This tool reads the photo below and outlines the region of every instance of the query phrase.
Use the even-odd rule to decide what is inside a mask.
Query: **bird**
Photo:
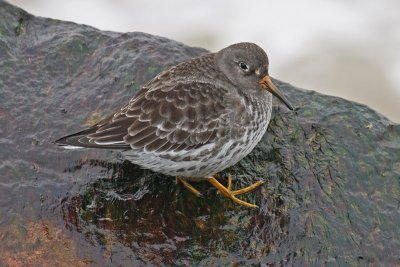
[[[117,112],[82,131],[60,138],[54,142],[68,148],[84,148],[119,149],[127,160],[144,168],[170,176],[175,176],[177,181],[196,195],[202,195],[191,183],[197,181],[207,181],[217,188],[222,195],[241,205],[251,208],[257,208],[257,205],[242,200],[236,196],[249,192],[263,184],[263,181],[258,181],[247,187],[237,190],[232,190],[232,175],[228,175],[227,187],[220,183],[216,178],[216,174],[233,165],[250,153],[266,132],[272,114],[272,94],[293,111],[293,107],[285,96],[273,83],[269,75],[269,60],[265,51],[257,43],[241,42],[226,47],[217,52],[205,54],[176,65],[160,73],[141,87],[137,93]]]

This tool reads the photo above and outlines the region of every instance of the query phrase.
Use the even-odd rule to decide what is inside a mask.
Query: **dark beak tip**
[[[289,103],[283,102],[283,101],[281,102],[285,105],[283,106],[286,106],[288,110],[293,111],[295,108]]]
[[[277,97],[289,110],[293,111],[295,109],[289,101],[283,96],[279,96]]]

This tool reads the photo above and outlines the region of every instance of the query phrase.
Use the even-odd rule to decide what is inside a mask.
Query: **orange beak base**
[[[270,75],[266,75],[259,81],[259,85],[263,88],[267,90],[275,96],[280,100],[291,110],[293,110],[293,107],[287,99],[272,82],[269,76]]]

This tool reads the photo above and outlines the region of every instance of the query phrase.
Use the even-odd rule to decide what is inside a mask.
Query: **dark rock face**
[[[32,16],[4,2],[0,3],[0,265],[98,266],[161,265],[254,265],[265,264],[288,265],[348,265],[395,265],[400,264],[400,127],[365,106],[334,97],[298,89],[286,83],[275,81],[297,108],[295,113],[276,105],[267,134],[253,152],[239,163],[220,175],[223,182],[227,172],[234,174],[234,186],[241,187],[261,178],[267,181],[262,188],[243,198],[260,206],[260,210],[249,210],[221,197],[206,183],[195,184],[207,196],[201,200],[174,183],[174,179],[141,168],[123,160],[117,151],[89,150],[72,151],[63,149],[51,143],[57,138],[93,123],[125,104],[141,85],[167,67],[206,52],[202,49],[189,47],[171,40],[142,33],[124,33],[104,32],[85,26]]]

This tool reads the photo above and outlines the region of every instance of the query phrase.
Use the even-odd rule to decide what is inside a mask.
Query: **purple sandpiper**
[[[291,104],[272,82],[268,74],[269,60],[264,50],[255,44],[243,42],[231,45],[215,53],[211,53],[186,61],[160,73],[141,88],[137,94],[119,111],[111,116],[80,132],[66,136],[55,142],[61,145],[80,148],[120,149],[128,160],[145,168],[168,175],[174,176],[187,188],[197,195],[202,195],[188,182],[195,180],[206,180],[216,187],[223,195],[244,206],[255,208],[256,205],[241,200],[235,196],[251,191],[263,183],[261,180],[240,190],[231,190],[231,178],[229,174],[227,187],[216,181],[215,174],[236,163],[250,153],[265,133],[271,116],[272,108],[272,95],[276,96],[292,110]]]

